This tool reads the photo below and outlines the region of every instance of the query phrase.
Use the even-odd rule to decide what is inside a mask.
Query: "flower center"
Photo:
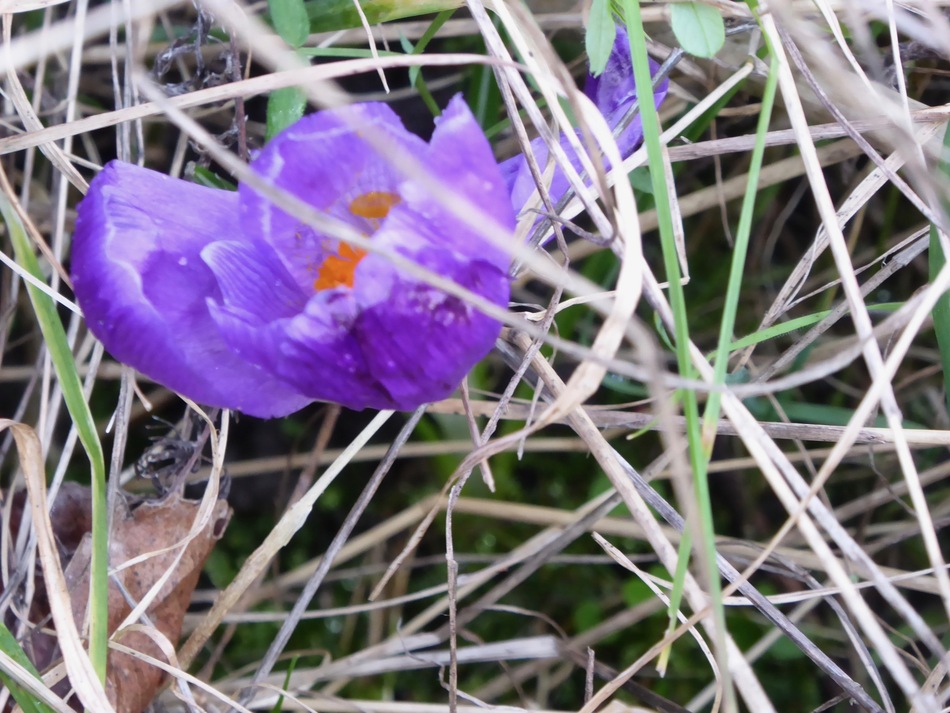
[[[366,255],[365,251],[345,243],[340,243],[336,254],[328,255],[319,268],[317,278],[314,282],[315,290],[321,290],[342,287],[353,288],[356,267]],[[387,216],[392,207],[402,201],[398,194],[382,191],[371,191],[357,196],[349,203],[348,210],[352,215],[368,220],[376,231],[379,227],[379,222]]]
[[[344,243],[340,243],[337,254],[328,256],[321,265],[318,271],[318,276],[314,283],[315,290],[331,289],[338,287],[353,287],[356,267],[367,252]]]

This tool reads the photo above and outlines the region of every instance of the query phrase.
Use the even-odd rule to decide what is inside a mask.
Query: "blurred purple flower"
[[[162,384],[198,402],[262,417],[284,416],[315,400],[336,402],[348,407],[409,410],[449,395],[473,365],[491,349],[501,324],[467,303],[406,274],[375,253],[367,254],[300,223],[243,184],[237,192],[209,189],[126,163],[111,162],[93,181],[78,209],[72,256],[74,288],[90,328],[112,355]],[[373,238],[374,244],[404,256],[483,297],[490,304],[507,307],[509,255],[485,241],[471,226],[448,211],[421,185],[377,153],[361,136],[371,133],[377,141],[414,155],[433,178],[468,197],[510,231],[515,225],[509,197],[487,141],[463,100],[452,99],[428,143],[408,132],[385,104],[362,104],[307,116],[272,140],[250,167],[278,187]]]
[[[627,113],[637,101],[637,95],[626,28],[618,23],[616,38],[603,73],[596,77],[588,75],[584,91],[602,113],[614,133],[621,156],[626,157],[632,154],[642,141],[642,126],[639,112],[633,119],[618,135],[617,130]],[[502,162],[501,167],[505,182],[509,190],[513,207],[520,212],[536,187],[525,157],[520,154]],[[557,204],[571,186],[561,168],[555,167],[548,192],[553,204]],[[542,174],[548,161],[548,147],[540,137],[531,141],[531,148]],[[575,169],[581,171],[581,162],[563,134],[558,142]],[[654,89],[654,101],[657,109],[666,97],[669,81],[665,79]],[[651,75],[655,75],[660,66],[650,58]]]

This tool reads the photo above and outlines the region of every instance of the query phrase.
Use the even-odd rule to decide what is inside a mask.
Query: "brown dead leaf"
[[[109,629],[112,633],[133,610],[129,602],[138,603],[170,568],[175,566],[174,573],[165,583],[146,614],[150,624],[174,646],[178,643],[185,614],[205,561],[224,530],[230,517],[230,509],[225,501],[219,500],[206,527],[189,541],[179,559],[181,547],[174,547],[187,537],[198,511],[199,503],[174,494],[160,502],[142,504],[130,514],[116,513],[110,547],[110,563],[114,568],[147,553],[174,548],[121,570],[109,585]],[[116,710],[133,712],[143,710],[152,701],[164,677],[163,672],[126,654],[111,652],[107,677],[108,694],[115,697]],[[85,614],[89,577],[88,569],[91,553],[91,539],[87,536],[66,569],[67,582],[75,576],[79,596],[74,598],[74,612],[78,622]],[[159,646],[148,635],[133,631],[122,636],[122,644],[161,660],[166,658]],[[125,589],[125,596],[115,580]]]
[[[110,566],[115,573],[109,580],[109,631],[111,635],[170,568],[174,569],[135,628],[119,633],[117,638],[123,645],[160,660],[169,660],[152,637],[167,640],[173,649],[177,645],[185,614],[205,561],[226,528],[231,512],[226,500],[217,501],[205,527],[184,544],[195,523],[201,502],[185,499],[176,493],[158,501],[142,503],[132,510],[120,503],[113,514],[113,528],[110,537]],[[67,484],[57,498],[51,514],[53,526],[60,548],[75,621],[80,624],[85,620],[89,586],[89,569],[91,558],[91,500],[88,488]],[[116,710],[131,713],[143,711],[154,698],[165,678],[162,671],[127,654],[110,650],[107,677],[107,693]],[[33,653],[36,665],[42,669],[52,663],[55,639],[39,633],[33,637]],[[123,568],[124,564],[151,553],[158,553]],[[143,626],[151,628],[151,636],[138,630]]]

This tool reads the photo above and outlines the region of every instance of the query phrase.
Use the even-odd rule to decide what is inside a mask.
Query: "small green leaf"
[[[592,2],[585,40],[591,75],[598,76],[604,71],[616,37],[616,27],[612,13],[610,0],[592,0]]]
[[[648,166],[641,166],[631,171],[628,176],[632,188],[641,193],[648,195],[653,195],[652,177]]]
[[[303,0],[268,0],[272,22],[277,32],[291,47],[298,48],[303,45],[309,34],[310,27],[307,9]]]
[[[306,106],[306,98],[302,91],[293,87],[273,91],[268,98],[266,129],[266,140],[268,141],[283,130],[301,118]]]
[[[193,171],[193,180],[196,184],[217,189],[233,191],[237,190],[236,185],[217,175],[207,168],[200,166],[194,166]]]
[[[725,40],[725,29],[722,17],[714,7],[698,3],[675,3],[670,5],[672,28],[675,35],[684,50],[697,57],[712,58],[722,47]]]
[[[604,620],[603,603],[598,599],[585,599],[578,604],[573,610],[572,616],[575,630],[580,631],[586,631],[595,627]]]

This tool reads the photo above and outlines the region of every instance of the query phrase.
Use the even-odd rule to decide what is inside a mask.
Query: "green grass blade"
[[[9,689],[11,694],[24,713],[53,713],[51,709],[44,703],[38,700],[31,694],[19,685],[14,678],[0,670],[0,682]],[[0,622],[0,649],[18,664],[31,673],[38,681],[42,682],[41,677],[12,634],[2,622]]]
[[[830,309],[792,319],[755,332],[730,343],[725,353],[726,359],[731,352],[768,341],[798,330],[810,327],[818,323],[831,313]],[[721,350],[717,349],[716,360],[720,358]]]
[[[441,12],[434,19],[430,25],[416,43],[409,51],[409,54],[416,55],[423,53],[431,41],[446,22],[451,18],[454,13],[454,9]],[[409,83],[416,87],[421,77],[421,67],[409,67]]]
[[[108,520],[104,458],[96,427],[84,395],[82,385],[64,329],[52,299],[39,289],[27,283],[26,287],[46,345],[58,377],[66,406],[91,465],[92,520],[92,547],[90,605],[90,660],[101,681],[105,683],[108,635],[108,557],[107,538]],[[45,279],[19,216],[5,195],[0,194],[0,206],[13,246],[16,259],[20,266],[41,282]]]
[[[766,137],[777,91],[778,69],[773,58],[765,87],[748,175],[748,179],[736,235],[714,366],[714,384],[721,385],[725,383],[730,348],[732,343],[751,231],[759,178],[764,156]],[[704,416],[703,433],[704,448],[707,458],[711,455],[720,409],[721,393],[715,389],[710,392]]]
[[[343,58],[360,58],[387,57],[400,57],[406,54],[403,52],[396,52],[379,49],[375,52],[367,48],[335,47],[303,47],[297,53],[302,57]]]
[[[414,86],[423,102],[435,118],[441,115],[441,110],[426,84],[419,67],[414,67],[410,69],[409,75],[410,83]],[[406,36],[400,35],[400,44],[406,55],[414,55],[420,52]]]
[[[950,293],[946,293],[939,298],[932,311],[934,328],[943,371],[945,395],[948,411],[950,411],[950,345]],[[931,225],[930,230],[929,261],[929,278],[933,280],[946,262],[946,257],[935,225]],[[950,178],[950,124],[944,133],[943,149],[937,168],[938,172],[945,180]],[[944,196],[943,203],[943,209],[946,213],[950,207],[950,201]]]
[[[369,24],[374,24],[449,10],[457,9],[464,4],[464,0],[360,0],[360,6]],[[312,0],[306,3],[312,32],[321,32],[362,27],[362,21],[353,0]]]
[[[292,677],[294,671],[299,658],[295,657],[291,660],[285,675],[283,687],[283,690],[290,690]],[[284,700],[284,695],[281,693],[270,713],[282,713],[282,708]]]
[[[686,305],[675,241],[669,195],[664,173],[659,121],[654,102],[640,101],[641,116],[656,206],[664,266],[669,287],[669,299],[674,319],[674,343],[679,373],[687,379],[694,375],[689,352],[690,339]],[[716,632],[715,650],[720,661],[726,700],[726,710],[735,710],[735,699],[725,660],[725,617],[716,560],[713,521],[707,481],[707,463],[702,446],[698,400],[694,390],[681,393],[690,461],[693,474],[700,518],[699,528],[704,541],[698,544],[702,551]],[[623,0],[622,4],[626,20],[638,97],[652,97],[652,82],[646,46],[646,38],[638,0]],[[683,583],[675,580],[671,601],[678,601]],[[671,610],[671,621],[676,622],[676,612]],[[686,572],[682,564],[676,570]]]
[[[785,321],[752,333],[729,344],[727,354],[731,352],[768,341],[801,329],[805,329],[819,323],[831,314],[831,310],[824,310]],[[868,309],[874,313],[895,312],[903,306],[904,302],[894,302],[890,303],[878,303],[868,305]]]

